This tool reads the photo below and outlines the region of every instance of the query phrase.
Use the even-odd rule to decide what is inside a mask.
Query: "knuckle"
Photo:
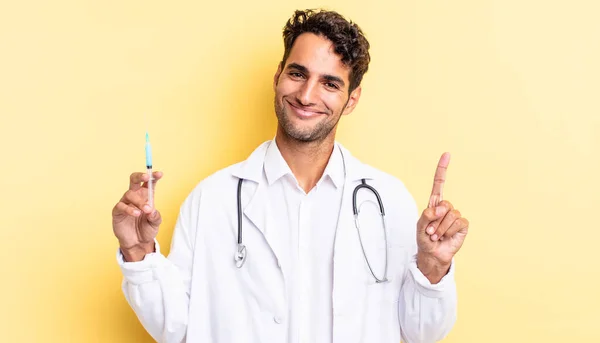
[[[129,201],[131,202],[135,201],[137,197],[136,192],[132,190],[128,190],[125,194],[125,198]]]
[[[462,224],[460,220],[458,220],[454,222],[451,226],[451,230],[454,231],[458,231],[462,226]]]
[[[112,214],[113,216],[118,215],[120,215],[124,213],[129,213],[129,206],[121,201],[120,201],[113,207]]]
[[[427,209],[423,210],[422,215],[422,217],[429,218],[431,213],[430,208],[425,208]]]
[[[440,202],[440,205],[443,206],[448,209],[451,210],[453,209],[453,205],[448,201],[446,200],[444,200]]]
[[[436,218],[435,213],[435,208],[427,208],[424,212],[425,217],[430,221]]]
[[[461,212],[455,209],[453,211],[452,209],[451,215],[456,219],[461,218]]]
[[[138,184],[144,180],[144,175],[146,175],[145,173],[135,172],[131,174],[130,181],[132,183]]]

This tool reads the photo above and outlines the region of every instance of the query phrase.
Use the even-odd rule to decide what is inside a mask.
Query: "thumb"
[[[419,234],[425,234],[430,235],[426,231],[430,226],[434,225],[438,225],[440,220],[445,216],[445,214],[448,210],[445,203],[440,206],[426,208],[423,212],[417,223],[417,230]]]

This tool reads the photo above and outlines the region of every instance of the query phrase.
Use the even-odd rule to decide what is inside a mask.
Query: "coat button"
[[[275,317],[274,315],[274,319],[273,317],[275,323],[280,324],[283,322],[283,317],[278,315],[276,315]]]

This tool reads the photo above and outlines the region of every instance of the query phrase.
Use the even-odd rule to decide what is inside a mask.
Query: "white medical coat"
[[[287,304],[283,269],[288,267],[283,255],[278,230],[269,214],[271,202],[282,200],[266,198],[266,181],[262,165],[269,141],[259,146],[247,160],[217,172],[199,183],[182,204],[173,235],[169,257],[162,256],[157,242],[155,253],[149,254],[141,262],[125,263],[118,251],[117,256],[124,278],[122,286],[126,299],[147,331],[159,342],[172,343],[278,343],[287,341]],[[439,283],[432,285],[416,267],[416,224],[419,214],[413,199],[400,180],[360,162],[338,143],[336,145],[342,152],[346,176],[334,245],[333,306],[333,343],[399,343],[435,342],[442,339],[454,325],[456,314],[456,293],[453,262],[448,273]],[[352,197],[354,188],[361,183],[362,178],[380,193],[386,215],[389,283],[376,283],[366,264],[352,212]],[[382,276],[385,259],[385,242],[380,218],[375,210],[368,212],[367,205],[360,218],[360,232],[368,257],[377,276]],[[247,261],[239,270],[233,261],[237,245],[237,186],[239,178],[245,179],[242,190],[243,226],[243,241],[247,248]],[[371,193],[361,191],[357,200],[359,206],[375,199]]]

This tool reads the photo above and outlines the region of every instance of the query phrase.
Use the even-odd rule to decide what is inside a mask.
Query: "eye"
[[[326,82],[328,83],[325,83],[325,86],[332,89],[337,89],[335,90],[339,89],[338,85],[334,83],[330,82]]]
[[[302,78],[304,77],[302,73],[296,72],[291,72],[288,74],[294,78]]]

